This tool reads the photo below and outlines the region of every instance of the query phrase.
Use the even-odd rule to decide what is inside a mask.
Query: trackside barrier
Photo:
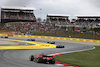
[[[77,41],[90,42],[96,43],[100,43],[100,40],[95,40],[89,39],[85,39],[73,38],[62,37],[58,37],[46,36],[36,36],[24,35],[14,35],[4,34],[0,34],[0,36],[5,36],[18,37],[26,37],[35,38],[39,38],[52,39],[65,40]]]

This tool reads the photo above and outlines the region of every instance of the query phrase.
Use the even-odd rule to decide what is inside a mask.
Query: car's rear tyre
[[[53,57],[49,63],[51,64],[55,64],[55,59]]]
[[[43,59],[43,63],[47,63],[47,62],[46,58],[44,61]]]
[[[34,61],[34,55],[31,55],[30,60],[30,61]]]
[[[63,48],[65,48],[64,45]]]

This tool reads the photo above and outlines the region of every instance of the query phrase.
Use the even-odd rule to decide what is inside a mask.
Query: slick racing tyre
[[[33,61],[34,59],[34,55],[32,55],[31,54],[30,61]]]
[[[55,64],[55,60],[56,59],[52,58],[49,63],[51,64]]]

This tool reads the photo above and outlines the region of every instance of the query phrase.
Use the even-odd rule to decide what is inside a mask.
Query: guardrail
[[[16,35],[4,34],[0,34],[0,36],[4,36],[17,37],[26,37],[35,38],[39,38],[52,39],[65,40],[80,41],[87,42],[100,43],[100,40],[85,39],[75,38],[60,37],[56,37],[48,36],[37,36],[33,35],[35,36],[27,35]]]

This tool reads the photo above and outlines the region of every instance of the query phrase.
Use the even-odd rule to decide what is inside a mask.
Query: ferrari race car
[[[64,48],[66,46],[61,45],[57,45],[56,48]]]
[[[30,61],[34,61],[38,63],[44,63],[55,64],[55,58],[54,60],[53,56],[49,56],[45,55],[41,54],[43,55],[35,56],[35,58],[33,54],[32,56],[31,54]]]
[[[27,39],[27,41],[35,41],[35,39]]]
[[[55,42],[51,41],[46,43],[52,44],[55,44]]]

